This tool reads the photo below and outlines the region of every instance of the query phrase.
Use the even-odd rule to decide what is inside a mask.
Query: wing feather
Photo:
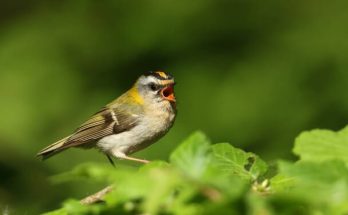
[[[76,131],[66,142],[63,147],[79,146],[83,146],[85,143],[89,143],[100,139],[106,136],[123,132],[130,129],[136,125],[137,118],[134,117],[134,115],[131,115],[116,109],[104,108],[93,116],[87,121],[79,127]]]
[[[112,107],[105,107],[95,114],[88,120],[84,123],[71,135],[45,148],[38,153],[38,156],[41,156],[45,159],[68,148],[78,146],[84,147],[88,147],[95,146],[93,144],[100,139],[106,136],[123,132],[124,131],[132,129],[137,123],[138,119],[138,115],[131,114],[127,111],[122,108]]]

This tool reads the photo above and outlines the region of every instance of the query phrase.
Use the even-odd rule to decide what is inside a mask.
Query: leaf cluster
[[[61,181],[73,179],[85,179],[114,185],[113,191],[106,195],[104,202],[91,205],[81,205],[78,200],[72,199],[65,201],[61,209],[46,214],[48,215],[85,214],[174,214],[182,215],[209,214],[342,214],[348,213],[348,160],[346,156],[348,149],[348,128],[338,132],[323,130],[315,130],[303,133],[296,139],[294,153],[300,157],[297,162],[280,161],[274,166],[270,166],[256,155],[234,147],[228,143],[221,143],[213,144],[202,132],[195,132],[189,137],[171,154],[169,162],[155,161],[136,169],[118,167],[114,169],[109,166],[97,164],[87,164],[80,166],[69,172],[55,177],[55,180]]]

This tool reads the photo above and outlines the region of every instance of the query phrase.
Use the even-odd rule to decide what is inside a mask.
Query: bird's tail
[[[64,145],[69,138],[71,136],[68,136],[50,145],[43,149],[39,152],[38,151],[37,156],[42,158],[43,160],[47,159],[52,156],[66,149],[67,149]]]

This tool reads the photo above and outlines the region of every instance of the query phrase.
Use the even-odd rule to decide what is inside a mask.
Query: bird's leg
[[[140,159],[132,157],[127,156],[125,153],[118,151],[112,151],[113,156],[117,157],[115,158],[123,159],[127,160],[134,161],[146,164],[150,162],[150,161],[142,159]]]
[[[146,164],[150,162],[150,161],[143,159],[134,158],[134,157],[125,156],[123,159],[134,161]]]
[[[115,167],[115,164],[113,160],[112,161],[112,156],[111,158],[109,154],[106,154],[107,157],[112,166]]]

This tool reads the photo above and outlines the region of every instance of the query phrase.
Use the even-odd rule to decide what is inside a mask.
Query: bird
[[[141,75],[130,89],[94,114],[70,135],[48,146],[36,154],[44,160],[53,156],[71,147],[92,148],[96,148],[105,154],[112,165],[114,165],[113,158],[138,162],[143,163],[148,163],[148,160],[131,157],[130,155],[149,146],[157,141],[166,134],[173,125],[177,114],[176,99],[174,92],[175,81],[173,76],[166,72],[162,71],[150,71]]]

